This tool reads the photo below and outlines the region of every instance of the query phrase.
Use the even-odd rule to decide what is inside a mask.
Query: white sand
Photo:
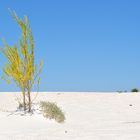
[[[62,109],[66,115],[66,120],[64,124],[59,124],[52,120],[48,120],[40,114],[35,114],[31,116],[29,115],[23,116],[19,113],[15,112],[17,105],[15,101],[15,94],[11,93],[0,93],[0,140],[140,140],[140,93],[79,93],[66,93],[58,92],[62,94],[54,93],[39,93],[38,97],[36,101],[44,100],[56,102]],[[128,105],[132,104],[132,106]]]

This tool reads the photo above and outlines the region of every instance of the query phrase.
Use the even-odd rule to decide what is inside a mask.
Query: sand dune
[[[58,123],[52,120],[48,120],[41,115],[37,112],[32,115],[24,115],[19,112],[15,112],[17,107],[17,103],[15,100],[16,96],[20,93],[0,93],[0,140],[140,140],[140,93],[79,93],[73,93],[75,92],[69,93],[61,92],[49,93],[40,93],[35,101],[35,104],[42,100],[51,101],[56,102],[62,109],[65,113],[66,117],[66,121],[62,124],[58,124]]]

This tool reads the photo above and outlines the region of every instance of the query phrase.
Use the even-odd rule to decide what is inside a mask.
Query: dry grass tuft
[[[64,122],[65,118],[65,116],[61,109],[54,103],[42,101],[41,100],[40,105],[41,109],[43,113],[44,117],[51,119],[55,119],[58,123],[60,123]]]

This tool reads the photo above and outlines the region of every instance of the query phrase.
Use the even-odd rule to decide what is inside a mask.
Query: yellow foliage
[[[34,41],[30,26],[28,20],[29,19],[25,16],[23,20],[18,18],[15,12],[12,12],[12,15],[16,21],[20,28],[22,33],[21,36],[19,43],[20,46],[18,48],[17,45],[11,46],[9,46],[4,40],[4,46],[5,47],[1,48],[2,53],[4,54],[8,61],[8,63],[4,66],[3,71],[7,77],[8,77],[15,81],[16,84],[23,90],[23,89],[30,92],[30,91],[35,83],[35,81],[40,81],[39,73],[40,75],[42,68],[42,63],[41,61],[39,66],[36,66],[34,63]]]

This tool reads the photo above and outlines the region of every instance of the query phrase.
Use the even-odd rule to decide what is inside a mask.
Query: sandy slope
[[[140,140],[140,93],[124,93],[118,94],[120,93],[64,93],[61,92],[57,93],[39,93],[38,97],[36,101],[44,100],[51,101],[55,102],[62,108],[66,115],[66,119],[65,123],[61,124],[56,123],[56,122],[45,119],[41,114],[28,115],[24,116],[20,113],[15,112],[17,105],[15,101],[15,94],[11,93],[0,93],[0,140]],[[129,105],[132,104],[132,106]]]

